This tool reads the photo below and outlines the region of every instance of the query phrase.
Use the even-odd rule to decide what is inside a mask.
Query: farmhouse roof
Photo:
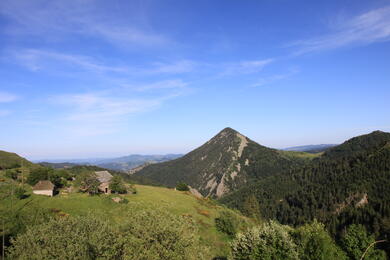
[[[50,181],[46,180],[42,180],[37,183],[37,184],[33,186],[33,190],[53,190],[54,188],[54,184]]]
[[[98,180],[102,183],[109,182],[113,176],[107,171],[96,171],[95,174],[96,175]]]

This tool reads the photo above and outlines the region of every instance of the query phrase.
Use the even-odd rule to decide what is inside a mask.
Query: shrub
[[[30,259],[34,260],[41,259],[109,259],[154,260],[163,259],[167,260],[196,259],[205,259],[208,249],[200,246],[195,227],[191,220],[175,216],[165,212],[153,210],[140,210],[132,212],[121,222],[121,226],[114,225],[106,220],[102,220],[91,215],[80,217],[72,217],[66,216],[56,219],[52,219],[46,223],[29,228],[24,234],[19,235],[12,241],[12,245],[9,249],[9,259]]]
[[[341,240],[341,245],[343,249],[347,254],[349,258],[355,260],[359,260],[365,251],[369,246],[369,245],[375,241],[374,237],[368,235],[364,226],[360,225],[353,224],[348,227],[346,232]],[[376,250],[375,247],[371,247],[366,254],[364,259],[374,259],[378,260],[382,259],[385,260],[386,258],[384,251],[380,250]]]
[[[5,177],[10,178],[14,180],[16,180],[18,178],[18,174],[16,170],[12,169],[9,169],[5,171]]]
[[[31,185],[32,186],[39,182],[41,180],[47,180],[49,176],[50,173],[53,172],[53,169],[42,167],[41,167],[31,171],[27,178],[27,183]]]
[[[17,236],[12,242],[12,246],[9,250],[9,258],[12,259],[68,259],[114,259],[120,256],[121,250],[119,241],[120,237],[119,233],[106,222],[100,220],[91,216],[83,217],[52,219],[48,223],[33,227],[29,229],[23,234]]]
[[[282,259],[290,260],[293,259],[299,259],[296,246],[292,238],[289,233],[293,230],[287,226],[281,225],[272,221],[257,227],[255,227],[244,233],[239,233],[231,244],[231,257],[234,259],[261,259],[265,260]]]
[[[111,180],[109,187],[113,193],[116,193],[123,194],[127,193],[127,189],[121,177],[119,176],[114,176]]]
[[[181,191],[188,191],[190,190],[188,185],[186,183],[180,182],[182,183],[178,183],[176,186],[176,190]]]
[[[236,234],[238,226],[238,221],[235,215],[232,213],[228,211],[222,211],[219,217],[215,219],[215,224],[218,231],[228,234],[229,236],[233,236]]]
[[[316,260],[341,259],[346,259],[344,252],[338,247],[325,229],[324,225],[320,223],[315,220],[313,223],[305,225],[298,228],[293,232],[293,236],[298,250],[300,260]]]

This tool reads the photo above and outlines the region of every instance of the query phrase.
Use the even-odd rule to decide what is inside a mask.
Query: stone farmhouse
[[[46,180],[42,180],[37,183],[37,184],[33,186],[33,192],[34,194],[50,196],[52,197],[54,194],[54,190],[55,186],[54,185],[51,181]]]
[[[106,194],[111,194],[111,191],[109,187],[110,182],[113,176],[107,171],[96,171],[95,174],[100,183],[99,187],[99,191],[100,191]]]

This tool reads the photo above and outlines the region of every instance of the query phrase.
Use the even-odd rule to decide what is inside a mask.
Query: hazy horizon
[[[108,2],[83,0],[67,1],[25,1],[2,0],[0,6],[0,149],[17,153],[29,159],[115,157],[130,154],[153,154],[186,153],[201,145],[228,125],[262,145],[278,148],[315,144],[340,143],[352,137],[378,130],[390,132],[389,112],[390,108],[390,1],[257,1],[208,1],[150,0]]]

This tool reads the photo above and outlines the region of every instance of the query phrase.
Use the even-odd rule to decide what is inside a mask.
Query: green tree
[[[119,232],[112,227],[106,222],[100,220],[92,216],[78,217],[54,219],[45,224],[33,227],[29,229],[23,234],[17,236],[12,242],[12,246],[9,250],[9,259],[29,259],[33,260],[58,259],[117,259],[121,254],[121,245],[119,242],[120,236]]]
[[[263,260],[286,259],[286,260],[299,259],[296,246],[290,234],[292,228],[277,223],[271,220],[269,223],[265,223],[260,226],[251,229],[244,233],[239,233],[231,244],[231,255],[232,259],[249,260],[261,259]]]
[[[219,214],[221,215],[215,219],[215,224],[218,231],[228,234],[229,236],[233,236],[236,234],[238,227],[238,220],[234,214],[228,211],[223,211]]]
[[[260,207],[255,195],[252,194],[245,199],[243,206],[243,212],[246,216],[258,219],[260,218]]]
[[[294,240],[297,245],[297,249],[299,254],[299,259],[304,260],[317,260],[340,259],[338,260],[346,259],[344,252],[339,248],[337,246],[326,230],[324,225],[320,223],[315,220],[313,223],[302,226],[298,228],[293,232],[293,236]]]
[[[193,222],[182,217],[175,216],[165,212],[147,209],[132,212],[119,226],[91,215],[80,217],[70,217],[51,220],[43,224],[32,227],[12,241],[12,245],[9,249],[9,259],[29,259],[33,260],[64,259],[109,259],[142,260],[157,260],[206,259],[205,255],[209,250],[201,245]]]
[[[47,180],[49,176],[50,173],[53,172],[53,169],[48,168],[44,167],[39,167],[41,168],[37,168],[31,171],[27,178],[27,183],[33,186],[41,180]]]
[[[99,193],[99,187],[100,183],[96,176],[93,172],[85,171],[86,172],[82,172],[76,177],[75,186],[78,187],[79,187],[80,191],[89,193],[90,195],[94,195]]]
[[[89,193],[91,195],[95,195],[99,193],[99,187],[100,183],[99,181],[94,174],[90,174],[85,180],[84,183],[85,191]]]
[[[112,192],[116,193],[123,194],[127,193],[127,189],[122,178],[121,177],[116,175],[115,177],[114,175],[110,182],[109,187],[110,188]]]
[[[124,259],[133,260],[139,260],[143,259],[154,260],[178,260],[187,259],[191,260],[206,259],[210,259],[210,257],[206,258],[209,249],[200,244],[200,238],[196,235],[197,231],[195,223],[190,219],[185,218],[173,215],[165,211],[146,209],[140,211],[136,211],[129,215],[122,225],[121,229],[124,235],[123,239],[125,244],[124,251]]]
[[[49,180],[58,188],[63,186],[62,177],[61,179],[60,173],[59,175],[57,171],[53,171],[48,174],[48,180]]]
[[[343,249],[347,254],[350,259],[356,260],[360,260],[362,256],[366,250],[375,240],[373,236],[369,236],[364,226],[360,225],[353,224],[348,227],[346,232],[344,236],[342,237],[341,241],[341,245]],[[367,252],[364,259],[377,260],[385,260],[386,258],[384,251],[375,249],[375,247],[371,247]]]

